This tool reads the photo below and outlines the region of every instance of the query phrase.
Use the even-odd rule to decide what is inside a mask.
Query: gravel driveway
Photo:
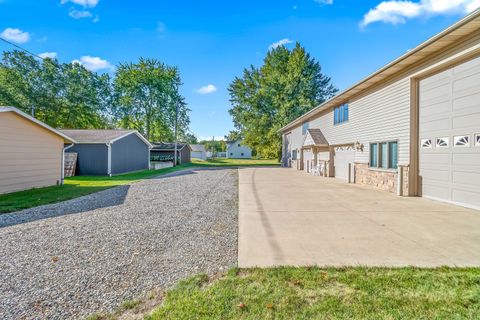
[[[142,296],[152,289],[169,287],[178,280],[200,272],[215,273],[237,265],[237,205],[238,201],[237,170],[229,169],[203,169],[186,171],[104,191],[77,199],[11,214],[0,215],[0,319],[53,319],[80,318],[96,312],[108,312],[119,306],[122,301]]]

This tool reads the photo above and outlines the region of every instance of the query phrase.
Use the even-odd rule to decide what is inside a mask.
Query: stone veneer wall
[[[371,186],[378,189],[394,193],[398,192],[397,191],[397,180],[398,172],[375,170],[369,170],[368,164],[360,163],[355,163],[355,183],[358,184]],[[408,197],[408,190],[409,186],[408,184],[409,170],[409,166],[403,166],[403,195]]]

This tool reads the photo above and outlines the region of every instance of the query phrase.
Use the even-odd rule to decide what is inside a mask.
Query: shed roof
[[[323,134],[320,129],[309,129],[307,130],[310,135],[311,136],[315,146],[327,146],[328,144],[328,142]]]
[[[175,143],[172,143],[154,142],[151,150],[154,151],[174,151],[175,147]],[[177,149],[178,151],[182,150],[182,149],[187,146],[191,151],[190,145],[189,147],[188,144],[182,143],[177,143]]]
[[[204,152],[206,151],[205,146],[206,145],[200,144],[190,144],[190,147],[192,151],[197,152]]]
[[[448,49],[448,47],[466,37],[479,32],[480,26],[480,7],[459,21],[416,47],[408,52],[357,83],[316,107],[288,124],[278,131],[283,133],[319,114],[323,111],[347,102],[353,97],[369,90],[385,81],[388,78],[405,70],[435,54],[444,50]]]
[[[115,129],[109,129],[105,130],[101,129],[62,129],[60,131],[69,136],[74,137],[78,144],[105,144],[112,143],[127,136],[131,134],[135,134],[146,144],[152,147],[152,145],[139,133],[135,130]]]
[[[0,113],[7,112],[12,112],[23,118],[28,120],[36,124],[57,135],[61,137],[66,141],[64,142],[72,143],[76,143],[75,139],[49,126],[41,121],[33,117],[14,107],[8,106],[0,106]]]

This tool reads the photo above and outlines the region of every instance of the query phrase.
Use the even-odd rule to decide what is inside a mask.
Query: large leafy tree
[[[0,65],[0,105],[7,105],[14,106],[28,113],[34,113],[36,118],[54,127],[63,128],[102,128],[108,126],[109,114],[108,109],[111,103],[111,80],[107,74],[99,75],[88,70],[79,64],[60,64],[57,60],[48,58],[43,60],[33,57],[21,51],[4,52]]]
[[[118,66],[114,82],[115,100],[114,117],[121,127],[135,129],[142,133],[146,138],[152,141],[173,141],[176,116],[176,108],[178,108],[178,132],[179,138],[187,133],[189,121],[188,110],[184,99],[179,92],[181,81],[178,69],[164,64],[157,60],[140,58],[137,63],[125,63]]]
[[[229,87],[231,107],[229,111],[232,116],[236,128],[244,139],[244,143],[253,148],[258,156],[268,158],[279,158],[281,153],[281,138],[277,132],[282,127],[301,115],[333,96],[338,90],[331,84],[331,79],[323,74],[321,66],[315,59],[311,57],[299,43],[291,50],[281,46],[270,50],[264,59],[262,66],[258,68],[251,66],[243,71],[242,77],[236,77]]]

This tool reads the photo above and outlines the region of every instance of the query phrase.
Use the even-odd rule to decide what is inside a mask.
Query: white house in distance
[[[190,144],[191,150],[191,158],[199,159],[202,160],[206,160],[207,158],[207,153],[204,145],[202,144]]]
[[[300,170],[321,169],[323,175],[407,196],[421,196],[474,208],[480,208],[480,10],[476,10],[466,17],[346,90],[290,123],[280,130],[283,137],[282,165]]]
[[[242,139],[237,139],[239,140],[231,141],[227,141],[226,143],[227,147],[226,152],[226,158],[239,159],[251,159],[252,157],[252,150],[248,147],[242,144]]]

